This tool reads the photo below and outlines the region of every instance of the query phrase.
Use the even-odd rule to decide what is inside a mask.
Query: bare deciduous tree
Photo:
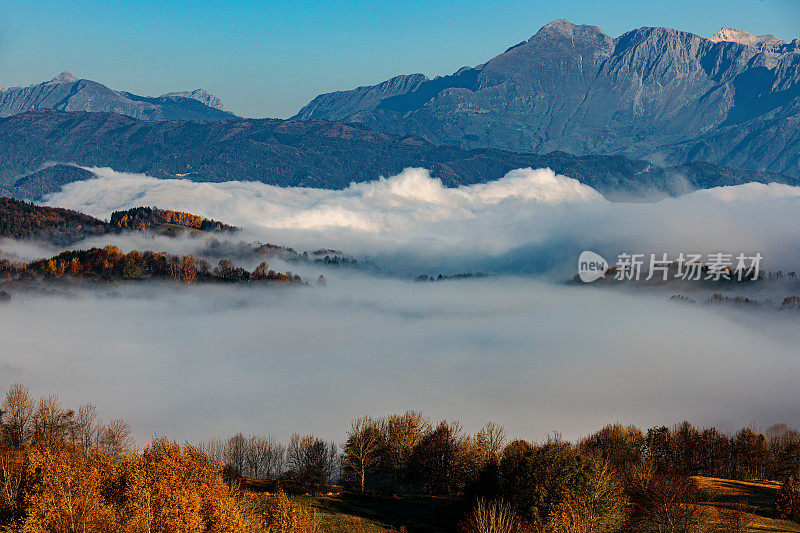
[[[109,454],[118,457],[133,450],[134,443],[129,424],[121,419],[112,419],[108,424],[101,428],[98,435],[98,446]]]
[[[73,439],[76,444],[85,451],[95,445],[100,423],[100,421],[96,411],[96,407],[92,403],[83,405],[78,408],[77,415],[74,422],[73,435]]]
[[[34,409],[34,402],[29,393],[28,389],[19,383],[15,383],[9,388],[2,406],[2,427],[5,435],[12,447],[19,447],[29,439],[32,431],[32,424]]]
[[[198,450],[200,451],[210,458],[215,460],[221,464],[224,464],[225,456],[225,444],[221,438],[217,437],[215,438],[211,438],[204,442],[198,445]]]
[[[240,475],[244,472],[247,450],[247,440],[242,433],[238,433],[229,439],[226,445],[224,453],[224,463],[227,465],[233,467]]]
[[[366,475],[380,462],[380,453],[383,447],[380,430],[377,422],[370,417],[366,416],[352,422],[347,435],[347,442],[342,445],[343,455],[343,466],[359,480],[361,494],[364,495]]]
[[[295,433],[291,436],[289,445],[287,449],[287,458],[290,468],[294,470],[299,477],[300,481],[306,483],[326,483],[335,477],[338,472],[338,455],[336,445],[332,443],[327,443],[313,435],[301,436]]]
[[[286,447],[270,436],[268,439],[267,455],[263,457],[262,469],[266,477],[273,478],[278,476],[284,472],[286,460]]]
[[[283,467],[284,447],[276,442],[275,438],[271,436],[264,437],[253,435],[247,439],[247,444],[245,458],[245,462],[248,475],[255,478],[270,478],[280,474]]]
[[[480,461],[484,464],[492,460],[499,462],[501,452],[506,442],[506,436],[504,428],[498,425],[493,422],[489,422],[474,436],[474,444],[478,452]]]
[[[34,437],[36,441],[57,439],[62,438],[67,439],[72,428],[74,412],[63,408],[58,397],[53,395],[40,398],[33,416],[33,425]]]
[[[385,489],[395,493],[399,492],[402,481],[407,476],[409,463],[414,447],[418,445],[426,434],[431,431],[430,421],[419,412],[410,410],[401,415],[392,415],[382,419],[379,424],[384,444],[381,461],[381,468],[385,474]]]

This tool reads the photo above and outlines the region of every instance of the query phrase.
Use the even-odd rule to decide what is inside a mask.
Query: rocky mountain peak
[[[49,83],[73,83],[79,80],[74,76],[70,71],[64,71],[59,74],[51,79]]]
[[[167,98],[178,97],[189,98],[200,101],[200,102],[209,107],[222,111],[226,111],[225,107],[220,99],[204,89],[201,88],[190,91],[185,91],[173,92],[162,95]]]
[[[561,18],[545,25],[532,37],[473,69],[462,69],[452,75],[418,83],[393,84],[390,92],[386,83],[320,95],[302,109],[296,118],[356,122],[390,133],[422,136],[430,142],[472,148],[494,148],[531,152],[565,151],[577,154],[612,153],[679,164],[699,160],[756,170],[766,170],[800,176],[795,146],[800,143],[800,74],[797,68],[800,42],[784,43],[771,35],[757,36],[727,27],[710,39],[688,32],[662,27],[638,28],[613,39],[596,26],[575,24]]]
[[[546,38],[560,38],[575,39],[576,37],[597,36],[606,36],[599,27],[588,25],[577,25],[566,19],[558,19],[544,26],[531,38],[529,42],[539,39]]]
[[[541,28],[538,32],[547,32],[554,31],[561,32],[567,34],[571,33],[575,29],[576,25],[566,19],[558,19],[549,23]]]
[[[746,31],[739,29],[724,27],[708,39],[714,42],[735,42],[747,46],[751,46],[785,44],[785,42],[780,40],[775,35],[768,34],[757,36]]]

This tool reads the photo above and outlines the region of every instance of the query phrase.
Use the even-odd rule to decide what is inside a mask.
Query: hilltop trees
[[[26,507],[24,530],[32,533],[57,532],[98,532],[118,531],[171,533],[177,531],[211,531],[223,533],[244,532],[244,524],[236,504],[222,480],[218,465],[190,446],[182,446],[164,439],[156,439],[140,456],[128,455],[116,458],[96,449],[87,454],[65,444],[31,448],[26,454],[27,472],[31,481],[26,490]]]
[[[233,282],[242,283],[250,281],[266,283],[302,283],[301,277],[290,272],[280,273],[268,269],[268,265],[264,262],[257,266],[252,274],[243,268],[234,266],[229,260],[221,259],[213,271],[205,260],[189,255],[180,257],[158,252],[134,250],[126,254],[121,251],[115,246],[107,246],[103,248],[93,248],[86,250],[65,251],[49,259],[40,259],[29,264],[13,263],[7,260],[0,260],[0,274],[21,279],[69,280],[74,279],[126,280],[130,281],[146,279],[166,280],[188,284],[199,282]]]
[[[204,231],[236,231],[236,227],[185,212],[160,209],[155,207],[138,207],[127,210],[115,212],[111,214],[110,225],[115,229],[126,229],[147,230],[157,226],[166,224],[186,227]]]
[[[97,447],[113,457],[120,457],[134,449],[134,443],[131,431],[130,425],[122,419],[112,419],[107,425],[99,427],[97,431]]]
[[[26,511],[25,529],[32,532],[78,532],[100,533],[113,530],[117,526],[116,514],[113,504],[103,497],[104,479],[111,466],[102,454],[85,455],[73,448],[52,442],[51,446],[31,448],[26,455],[27,469],[31,482],[26,491],[28,504]]]
[[[474,476],[477,457],[470,448],[471,443],[458,422],[441,421],[432,431],[426,433],[414,448],[409,461],[409,466],[411,477],[426,493],[436,495],[450,495],[457,494],[462,491],[467,481]]]
[[[404,484],[408,484],[410,462],[414,449],[431,429],[430,421],[418,411],[409,410],[400,415],[391,415],[379,420],[378,424],[380,429],[383,446],[381,450],[380,465],[376,473],[377,481],[381,492],[396,494],[400,492]]]
[[[297,432],[291,436],[287,451],[287,463],[289,468],[288,477],[304,486],[312,486],[316,484],[325,484],[337,479],[339,470],[339,457],[335,443],[326,442],[313,435],[300,436]]]
[[[88,215],[65,209],[41,206],[26,202],[0,197],[0,236],[14,238],[42,238],[58,244],[66,244],[88,236],[105,234],[108,228],[106,223]]]
[[[624,473],[641,462],[646,449],[646,440],[644,434],[637,428],[633,426],[624,426],[620,424],[610,424],[581,441],[578,445],[581,450],[587,453],[596,454],[620,473]]]
[[[612,524],[618,524],[624,518],[625,502],[622,486],[614,475],[604,464],[582,454],[573,446],[558,439],[552,439],[542,445],[534,445],[521,441],[511,442],[503,452],[496,485],[499,489],[499,494],[486,494],[487,497],[500,497],[509,502],[519,515],[535,526],[555,531],[566,530],[604,531]],[[584,529],[576,529],[580,523]]]

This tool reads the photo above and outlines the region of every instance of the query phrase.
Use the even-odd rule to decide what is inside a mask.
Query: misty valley
[[[0,533],[800,533],[800,38],[797,0],[629,2],[340,2],[161,3],[1,1],[0,9],[0,241]]]
[[[420,168],[340,191],[280,188],[261,184],[197,184],[89,168],[93,176],[34,202],[0,199],[0,320],[9,331],[25,331],[32,323],[41,334],[5,336],[2,375],[13,384],[59,393],[31,403],[29,421],[18,428],[24,467],[65,477],[97,471],[101,492],[124,486],[97,527],[114,527],[111,516],[134,516],[142,498],[159,498],[144,487],[109,481],[116,475],[161,477],[168,461],[179,462],[191,484],[163,485],[167,493],[216,494],[207,511],[182,510],[182,516],[252,528],[275,522],[283,511],[300,527],[337,528],[344,515],[355,531],[406,522],[410,512],[435,530],[491,513],[562,528],[562,507],[531,503],[514,488],[516,469],[530,461],[562,477],[563,461],[580,461],[590,488],[609,490],[605,520],[639,525],[653,519],[652,501],[669,498],[692,524],[713,512],[716,524],[768,521],[772,511],[741,502],[731,508],[716,479],[780,478],[798,462],[795,410],[800,283],[791,267],[799,257],[781,244],[797,238],[786,217],[796,215],[800,195],[786,185],[739,186],[645,203],[615,203],[576,181],[546,170],[521,170],[486,184],[448,189]],[[626,276],[614,262],[591,284],[578,279],[578,251],[591,246],[610,258],[625,250],[675,249],[677,241],[710,251],[734,243],[744,251],[760,242],[765,264],[740,271],[699,264],[696,279],[684,279],[673,261],[655,278]],[[53,519],[53,510],[6,501],[8,515]],[[341,483],[372,495],[357,505],[376,506],[360,518]],[[392,424],[416,423],[401,451]],[[53,439],[72,443],[58,455],[35,455]],[[45,498],[49,485],[20,485],[19,494]],[[711,455],[684,447],[702,437],[718,447]],[[382,497],[425,493],[431,500],[398,499],[387,509]],[[671,457],[645,477],[636,469],[658,457]],[[343,433],[366,400],[377,418],[358,419]],[[10,391],[2,407],[5,414],[21,407]],[[777,496],[794,490],[776,484],[759,488]],[[389,466],[381,453],[401,453],[402,462]],[[669,427],[670,422],[690,417],[695,426]],[[487,507],[462,507],[463,494]],[[113,417],[105,423],[94,410],[94,402]],[[127,453],[149,442],[133,463]],[[137,206],[155,199],[170,209]],[[771,430],[740,429],[753,421]],[[228,491],[240,494],[231,513]],[[618,419],[647,430],[607,423]],[[624,482],[608,468],[634,476]],[[361,438],[372,444],[367,462]],[[452,459],[430,464],[442,452]],[[262,437],[247,428],[269,428]],[[721,230],[714,221],[731,221]]]

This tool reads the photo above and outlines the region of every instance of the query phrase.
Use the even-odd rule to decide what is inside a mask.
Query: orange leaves
[[[31,449],[28,458],[28,467],[35,480],[27,496],[27,518],[24,530],[34,533],[42,532],[63,533],[83,532],[90,533],[102,533],[114,530],[117,523],[116,511],[102,495],[102,476],[104,461],[101,455],[93,454],[85,455],[70,446],[55,446]]]
[[[217,533],[244,533],[244,524],[237,505],[222,480],[220,466],[189,445],[182,446],[164,439],[156,439],[141,456],[133,455],[113,456],[95,449],[86,454],[76,447],[58,444],[27,449],[27,470],[33,481],[25,497],[27,515],[24,530],[30,533],[104,533],[110,531],[122,531],[132,533],[212,532]]]
[[[267,533],[309,533],[320,530],[318,519],[314,511],[301,503],[288,497],[285,492],[281,490],[275,494],[263,493],[246,493],[243,497],[242,504],[249,518],[251,530]]]
[[[143,531],[161,532],[165,533],[177,531],[209,531],[232,533],[244,530],[244,525],[235,502],[228,493],[227,486],[223,483],[219,465],[189,445],[182,446],[164,439],[157,439],[147,448],[139,461],[132,468],[128,490],[128,506],[131,524],[146,526]]]
[[[196,282],[197,278],[197,272],[196,261],[194,256],[191,255],[183,257],[181,266],[180,271],[180,280],[185,283],[191,284]]]
[[[82,270],[81,263],[77,257],[73,257],[70,262],[70,276],[76,277],[80,275]]]
[[[181,226],[206,231],[213,231],[234,230],[234,227],[190,213],[146,207],[137,207],[126,211],[114,212],[111,217],[110,225],[119,229],[131,229],[146,230],[165,224]]]

